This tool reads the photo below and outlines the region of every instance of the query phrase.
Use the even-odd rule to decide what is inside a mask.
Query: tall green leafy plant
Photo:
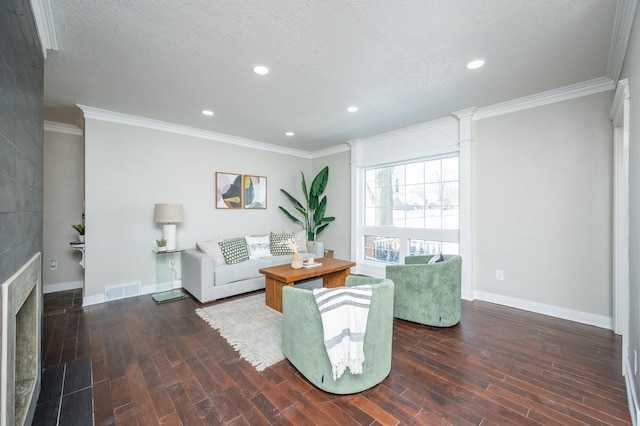
[[[335,220],[335,217],[325,217],[325,213],[327,202],[327,197],[323,194],[327,186],[329,175],[329,169],[327,165],[315,176],[309,189],[307,187],[304,173],[301,171],[301,181],[302,191],[304,195],[304,204],[300,202],[288,192],[283,189],[280,190],[288,199],[292,203],[294,208],[303,217],[301,219],[295,216],[282,206],[279,207],[289,219],[296,223],[301,225],[306,231],[308,241],[315,241],[317,235],[321,233],[329,224]]]

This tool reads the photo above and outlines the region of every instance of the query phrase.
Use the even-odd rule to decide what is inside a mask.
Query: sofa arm
[[[202,303],[208,302],[207,288],[208,289],[214,286],[214,277],[215,263],[213,257],[194,249],[188,249],[181,253],[181,265],[182,275],[181,279],[182,287]]]

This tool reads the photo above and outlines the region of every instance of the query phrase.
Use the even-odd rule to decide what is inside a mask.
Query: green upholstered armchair
[[[348,369],[335,382],[332,377],[332,368],[323,341],[323,328],[321,318],[312,291],[288,286],[283,287],[283,353],[296,368],[303,375],[314,385],[324,391],[336,394],[348,394],[360,392],[376,385],[385,379],[390,372],[392,355],[394,283],[387,279],[357,276],[347,276],[345,286],[372,284],[372,298],[368,316],[364,347],[365,358],[362,374],[353,375]]]
[[[386,270],[386,278],[391,280],[395,283],[394,306],[394,317],[431,326],[444,327],[453,326],[459,322],[461,317],[461,257],[456,255],[444,255],[444,261],[428,265],[427,262],[434,256],[429,255],[425,256],[411,256],[405,257],[405,265],[387,265]]]

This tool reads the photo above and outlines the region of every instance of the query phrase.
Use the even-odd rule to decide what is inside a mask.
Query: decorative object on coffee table
[[[301,254],[297,251],[296,250],[292,256],[291,267],[294,269],[299,269],[303,267],[303,259]]]

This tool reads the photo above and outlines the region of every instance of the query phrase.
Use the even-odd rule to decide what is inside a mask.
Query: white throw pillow
[[[219,243],[223,239],[216,239],[214,240],[197,242],[197,248],[202,252],[212,257],[216,265],[224,264],[225,262],[223,254],[221,249]]]
[[[255,259],[260,258],[267,257],[272,255],[270,249],[270,238],[268,234],[264,236],[255,237],[251,236],[245,236],[246,243],[249,253],[249,259]]]

